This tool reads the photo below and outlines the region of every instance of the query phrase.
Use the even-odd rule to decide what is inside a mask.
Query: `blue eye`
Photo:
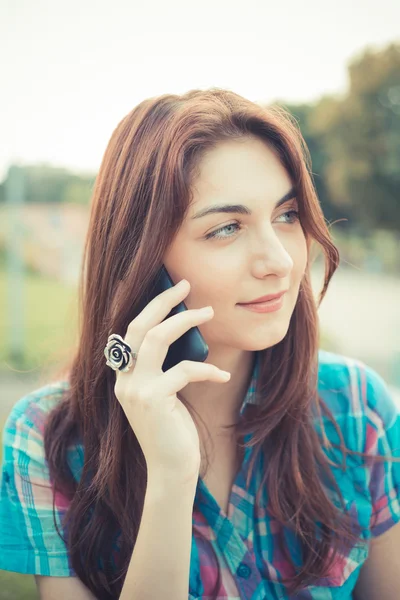
[[[287,224],[294,224],[299,221],[299,212],[295,210],[291,210],[282,214],[281,216],[291,215],[291,221]]]
[[[240,224],[236,222],[232,222],[210,233],[205,236],[206,239],[214,238],[217,239],[227,239],[234,236],[241,228]],[[299,212],[295,210],[291,210],[282,214],[281,216],[285,216],[290,215],[291,220],[286,224],[294,224],[298,222],[299,218]],[[231,227],[235,227],[236,229],[234,234],[222,235],[220,233]]]
[[[240,225],[237,223],[231,223],[227,225],[206,235],[206,239],[212,238],[225,239],[229,237],[232,237],[232,235],[220,235],[220,232],[222,232],[226,230],[226,229],[230,227],[234,227],[239,228],[235,231],[239,231],[237,230],[240,229]]]

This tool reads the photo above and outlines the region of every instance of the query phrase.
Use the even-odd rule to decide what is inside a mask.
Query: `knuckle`
[[[115,384],[114,387],[114,393],[120,403],[123,402],[124,391],[120,380],[122,379],[120,378],[118,376]]]
[[[147,331],[146,335],[145,336],[146,340],[151,343],[158,343],[162,341],[163,341],[163,336],[158,326],[156,326]]]
[[[186,360],[182,360],[181,363],[181,367],[185,372],[189,372],[190,368],[190,361]]]
[[[196,369],[196,367],[191,361],[187,360],[183,360],[182,362],[181,360],[181,368],[186,378],[189,379],[190,377],[193,373],[193,369]]]
[[[136,388],[135,396],[138,403],[142,403],[145,402],[145,390],[144,392],[143,388],[138,388],[137,390]]]
[[[136,319],[133,319],[129,324],[127,330],[128,333],[131,334],[136,334],[136,336],[139,332],[139,328],[138,323]]]
[[[168,290],[164,290],[159,294],[152,299],[151,304],[154,306],[155,310],[159,311],[163,309],[165,306],[166,300],[168,302],[170,289],[166,289]]]
[[[145,388],[143,390],[143,388],[139,390],[138,390],[136,394],[136,397],[139,404],[143,407],[148,407],[150,404],[152,395],[149,389]]]

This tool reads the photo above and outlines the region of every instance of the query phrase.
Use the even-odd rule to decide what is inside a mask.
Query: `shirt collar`
[[[247,404],[257,404],[258,402],[256,391],[256,385],[259,373],[260,363],[260,353],[258,350],[255,354],[255,356],[251,378],[247,391],[245,398],[240,409],[240,415],[242,414]]]

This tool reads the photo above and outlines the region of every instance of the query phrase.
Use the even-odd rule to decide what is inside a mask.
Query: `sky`
[[[22,164],[44,162],[78,171],[97,172],[112,132],[123,117],[145,98],[168,93],[181,93],[196,88],[204,89],[215,86],[230,89],[256,102],[316,102],[322,95],[345,95],[348,86],[347,64],[367,49],[381,50],[391,43],[400,41],[400,2],[396,0],[336,0],[330,3],[314,0],[275,2],[264,0],[203,0],[195,3],[187,0],[137,1],[68,0],[68,2],[37,0],[0,0],[0,71],[2,87],[0,110],[0,179],[4,177],[11,162]]]

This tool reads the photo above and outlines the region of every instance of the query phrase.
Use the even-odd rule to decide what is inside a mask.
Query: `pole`
[[[9,356],[13,366],[22,367],[24,360],[24,327],[25,323],[24,306],[24,271],[22,247],[23,243],[22,213],[25,197],[25,183],[22,168],[13,164],[9,169],[5,184],[5,192],[8,217],[8,226],[6,246],[7,266],[8,310],[8,321],[7,325]]]

